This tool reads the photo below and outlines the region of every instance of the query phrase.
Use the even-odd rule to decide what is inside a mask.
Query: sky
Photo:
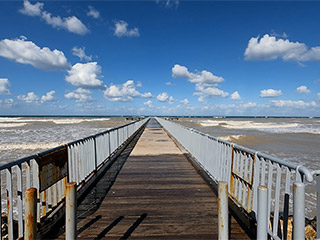
[[[26,1],[0,1],[0,115],[154,115],[249,116],[320,116],[320,1],[184,1],[172,0],[158,1]]]

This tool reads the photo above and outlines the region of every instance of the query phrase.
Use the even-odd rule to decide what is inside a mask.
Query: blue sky
[[[262,115],[293,116],[320,116],[320,32],[319,28],[320,16],[320,2],[270,1],[172,1],[0,1],[0,115],[18,114],[115,115],[247,115],[258,116]]]

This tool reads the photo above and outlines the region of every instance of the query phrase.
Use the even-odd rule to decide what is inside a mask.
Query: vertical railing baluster
[[[23,231],[24,233],[23,224],[23,213],[22,215],[23,209],[23,201],[22,196],[23,191],[22,186],[23,186],[22,179],[22,168],[21,164],[19,164],[16,166],[17,184],[17,205],[18,213],[21,213],[19,214],[18,215],[18,237],[23,237]]]
[[[278,229],[279,211],[280,198],[280,194],[281,184],[280,186],[281,180],[281,168],[277,163],[276,168],[276,173],[275,198],[274,216],[273,217],[273,235],[277,235]]]
[[[13,239],[13,202],[12,183],[12,170],[11,168],[7,168],[6,171],[6,182],[7,188],[6,186],[7,196],[7,215],[8,221],[7,219],[8,235],[8,239],[11,240]]]

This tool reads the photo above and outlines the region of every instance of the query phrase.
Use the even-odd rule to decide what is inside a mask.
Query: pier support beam
[[[294,240],[301,239],[305,239],[305,187],[304,183],[300,182],[294,182],[293,187],[293,234],[293,238]]]
[[[228,223],[229,225],[228,216],[228,186],[227,182],[221,181],[218,184],[218,222],[219,230],[218,234],[219,236],[219,240],[223,240],[228,239],[229,228]]]
[[[37,217],[37,189],[35,188],[31,188],[27,190],[26,189],[25,206],[25,228],[24,239],[31,240],[32,240],[36,239],[36,235]]]
[[[260,185],[258,188],[258,196],[257,223],[257,239],[260,240],[266,240],[268,239],[267,235],[268,223],[268,196],[268,188],[265,186]]]
[[[76,184],[75,182],[71,182],[66,184],[66,225],[65,232],[66,240],[75,240],[77,236],[76,234],[77,218],[76,214],[77,208],[77,203],[76,188]]]

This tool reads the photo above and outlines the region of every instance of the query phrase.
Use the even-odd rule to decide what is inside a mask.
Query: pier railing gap
[[[122,126],[116,127],[100,133],[30,156],[0,166],[0,211],[1,215],[0,220],[0,239],[3,239],[2,233],[5,224],[6,238],[10,240],[24,237],[24,227],[26,202],[26,190],[32,188],[36,189],[37,202],[36,207],[36,219],[38,229],[44,234],[49,231],[53,223],[63,216],[64,211],[59,211],[65,206],[65,189],[68,182],[76,182],[77,192],[81,194],[85,188],[85,183],[90,181],[97,171],[103,168],[119,151],[146,123],[150,119],[146,118],[141,120],[135,121]],[[6,201],[2,201],[4,195]],[[50,224],[42,224],[44,222]]]
[[[246,215],[249,222],[255,225],[259,216],[258,210],[259,204],[258,190],[259,186],[263,186],[267,190],[264,194],[265,198],[261,198],[260,206],[264,205],[260,208],[266,211],[260,215],[263,221],[260,226],[263,230],[267,221],[266,235],[274,239],[288,239],[290,229],[292,228],[289,217],[293,215],[293,233],[292,237],[304,236],[305,222],[304,214],[298,218],[299,214],[298,210],[305,211],[305,196],[304,187],[304,182],[313,183],[314,179],[317,178],[318,195],[317,216],[317,221],[320,222],[320,200],[319,196],[320,188],[320,184],[319,179],[320,171],[312,171],[303,166],[294,164],[263,153],[258,152],[203,133],[191,128],[183,126],[171,121],[160,118],[155,118],[190,154],[197,163],[205,172],[216,185],[221,181],[228,182],[228,188],[229,202],[238,209],[235,211],[242,215]],[[320,229],[320,224],[317,224],[317,233],[319,238]],[[263,218],[266,214],[267,219]]]

